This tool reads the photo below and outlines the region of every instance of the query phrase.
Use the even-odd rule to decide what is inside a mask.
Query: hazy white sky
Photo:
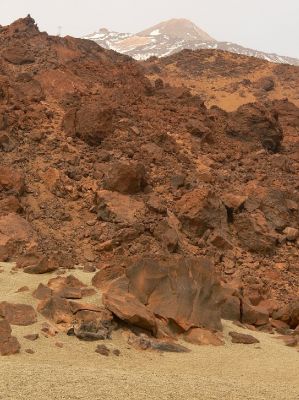
[[[299,0],[0,0],[0,24],[5,25],[20,17],[26,16],[29,12],[35,19],[41,30],[45,30],[52,34],[57,34],[58,26],[62,26],[62,35],[80,36],[97,31],[101,26],[118,31],[137,32],[164,20],[172,18],[185,18],[190,19],[216,39],[226,41],[231,41],[249,47],[299,58]]]

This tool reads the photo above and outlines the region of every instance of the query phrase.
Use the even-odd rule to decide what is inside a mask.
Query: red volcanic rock
[[[52,295],[53,292],[52,291],[49,287],[44,285],[45,284],[39,284],[39,285],[35,291],[32,293],[33,297],[39,300],[44,300],[49,299]]]
[[[228,123],[226,129],[226,133],[231,136],[241,138],[250,141],[255,139],[259,140],[265,149],[275,152],[279,150],[283,137],[283,131],[278,119],[278,114],[265,108],[262,104],[250,103],[241,106],[235,111],[228,114]]]
[[[41,302],[40,302],[37,309],[43,316],[52,321],[58,324],[63,323],[71,324],[73,320],[73,313],[71,309],[70,303],[65,299],[63,299],[57,296],[53,296]]]
[[[106,346],[102,344],[103,345],[98,345],[95,351],[95,352],[104,356],[109,356],[110,352],[110,350],[106,347],[108,346]]]
[[[39,303],[38,310],[43,316],[57,324],[62,324],[67,327],[74,326],[74,333],[80,340],[103,340],[109,338],[113,329],[117,326],[113,321],[113,316],[110,311],[102,307],[97,306],[93,304],[85,304],[67,300],[56,295],[55,295]]]
[[[221,308],[221,317],[225,320],[236,321],[240,321],[241,316],[240,299],[236,296],[231,296],[225,296],[226,298]]]
[[[299,300],[294,300],[294,301],[287,305],[282,307],[278,310],[273,313],[273,318],[282,321],[286,323],[291,327],[289,328],[295,329],[299,324]]]
[[[20,349],[21,347],[16,337],[10,336],[7,340],[2,342],[0,340],[0,353],[2,356],[6,356],[16,354],[20,352]]]
[[[287,227],[283,232],[286,236],[287,240],[292,241],[296,241],[296,240],[299,236],[299,230],[295,228]]]
[[[75,288],[67,287],[63,289],[57,294],[60,296],[60,297],[68,299],[81,299],[82,297],[82,292],[80,288]]]
[[[221,197],[222,200],[224,204],[227,208],[232,210],[235,211],[239,210],[244,204],[246,202],[247,198],[246,196],[238,195],[231,193],[224,193]]]
[[[8,214],[8,215],[0,217],[0,234],[7,236],[11,240],[29,242],[33,234],[32,228],[28,222],[24,219],[17,215],[13,214]]]
[[[132,324],[149,330],[156,334],[157,327],[155,317],[158,317],[167,321],[172,321],[184,331],[188,330],[192,327],[204,327],[214,329],[221,329],[220,312],[220,306],[223,300],[222,290],[213,270],[211,263],[206,259],[195,259],[178,257],[165,259],[145,258],[138,261],[126,270],[126,276],[114,280],[103,295],[103,302],[106,307],[120,318]]]
[[[33,251],[34,252],[29,252],[20,256],[19,257],[16,262],[16,268],[18,268],[22,269],[26,267],[32,266],[37,264],[41,261],[42,257],[41,255]]]
[[[25,186],[24,177],[22,173],[18,171],[14,168],[4,166],[0,166],[0,192],[4,191],[10,194],[17,195],[22,195],[24,191]]]
[[[34,245],[35,235],[31,225],[24,219],[19,216],[15,214],[10,214],[0,217],[0,260],[6,261],[17,255],[23,248],[30,247],[33,243]]]
[[[23,210],[22,209],[21,205],[17,197],[13,196],[9,196],[0,201],[0,215],[5,215],[11,213],[19,213]]]
[[[212,50],[206,51],[184,52],[173,57],[149,61],[150,66],[160,67],[147,79],[148,63],[140,63],[87,41],[69,37],[59,38],[40,33],[30,17],[0,29],[0,93],[0,260],[12,261],[19,258],[18,267],[36,267],[42,257],[55,258],[55,266],[71,268],[78,264],[88,266],[114,264],[118,267],[100,270],[94,279],[96,286],[106,289],[108,282],[124,274],[123,259],[133,263],[136,257],[154,253],[159,258],[178,253],[187,258],[209,256],[214,260],[216,269],[226,280],[239,275],[244,281],[244,293],[256,304],[271,295],[284,304],[289,302],[299,284],[297,245],[298,239],[288,242],[283,231],[287,228],[298,229],[299,207],[297,170],[299,155],[297,128],[299,115],[295,93],[298,77],[295,67],[274,65],[254,59]],[[277,97],[284,89],[295,103],[283,100],[271,101],[266,91],[255,88],[256,76],[271,76],[276,83],[270,97]],[[246,104],[232,113],[212,106],[218,104],[230,110],[255,98],[266,103]],[[239,314],[238,300],[234,299],[227,310],[231,318]],[[79,297],[79,290],[61,288],[65,297]],[[39,298],[49,298],[54,292],[40,288]],[[254,290],[251,278],[261,278],[261,288]],[[164,80],[164,89],[158,81],[158,90],[153,86],[157,77]],[[227,263],[227,252],[235,253],[232,261]],[[277,259],[264,256],[277,253]],[[171,87],[171,82],[177,82],[179,87]],[[284,148],[279,149],[284,135]],[[188,298],[187,308],[194,302]],[[217,88],[221,79],[221,92]],[[188,87],[196,81],[195,88]],[[173,61],[177,67],[169,67]]]
[[[138,223],[140,219],[144,218],[146,210],[144,202],[131,196],[105,190],[101,190],[96,193],[95,204],[95,208],[99,220],[112,223],[120,222],[131,225]],[[98,251],[111,250],[118,243],[118,238],[114,238],[104,241],[98,247]]]
[[[80,290],[86,287],[86,285],[82,283],[79,279],[76,278],[72,275],[68,275],[67,277],[63,277],[61,276],[50,279],[47,286],[56,294],[58,294],[62,291],[66,289],[78,289]]]
[[[114,266],[107,266],[102,268],[93,276],[92,281],[92,285],[99,289],[102,289],[106,287],[109,283],[117,278],[121,277],[124,273],[124,268],[118,265]]]
[[[164,352],[183,353],[187,353],[191,351],[189,349],[179,344],[172,341],[166,340],[162,340],[151,338],[143,334],[138,336],[132,333],[128,335],[128,344],[137,350],[150,350]]]
[[[30,335],[25,335],[24,338],[30,341],[34,341],[38,339],[39,338],[39,334],[28,334]]]
[[[142,191],[146,184],[145,169],[143,165],[139,163],[132,163],[128,164],[119,162],[112,165],[109,170],[105,178],[104,185],[105,189],[119,192],[123,194],[134,194]]]
[[[261,77],[258,81],[255,82],[255,86],[257,89],[261,89],[267,92],[268,92],[272,91],[275,87],[275,83],[272,77],[271,76]]]
[[[224,205],[218,197],[208,189],[197,189],[187,193],[177,202],[176,207],[178,216],[183,226],[188,232],[198,235],[203,235],[207,229],[226,229],[227,225],[227,213]]]
[[[291,191],[275,188],[267,188],[259,186],[253,189],[245,203],[245,208],[250,212],[257,210],[262,212],[269,226],[276,230],[281,231],[292,225],[293,217],[298,215],[298,200]]]
[[[115,285],[115,288],[109,288],[107,293],[104,294],[103,301],[104,305],[114,314],[119,318],[124,321],[132,325],[135,325],[150,331],[156,334],[156,323],[155,318],[152,312],[148,310],[144,304],[143,304],[131,294],[123,292],[121,287],[126,285],[125,278],[120,278],[112,283],[112,285]]]
[[[21,293],[29,291],[29,287],[27,286],[22,286],[24,287],[20,287],[16,292],[17,293]]]
[[[270,322],[272,327],[276,329],[276,330],[280,332],[284,331],[288,331],[290,328],[288,324],[284,322],[279,320],[271,319]]]
[[[115,324],[112,323],[111,320],[100,320],[94,321],[83,322],[74,328],[74,333],[77,338],[81,340],[88,341],[93,341],[111,339],[111,335],[112,331],[115,327]]]
[[[18,341],[15,337],[11,336],[11,328],[7,320],[0,320],[0,354],[3,356],[13,355],[14,354],[19,353],[20,349],[20,345]]]
[[[220,339],[217,335],[205,329],[198,328],[194,328],[187,332],[188,333],[184,336],[184,340],[190,343],[200,345],[208,345],[219,346],[224,345],[224,341]]]
[[[289,347],[295,347],[297,346],[299,342],[298,343],[298,338],[294,336],[286,335],[282,335],[284,336],[280,336],[276,338],[279,339],[283,340],[284,344]]]
[[[252,306],[248,304],[245,302],[243,302],[242,317],[242,323],[246,323],[246,324],[258,326],[265,325],[269,322],[269,313],[263,309],[257,306]]]
[[[28,266],[24,268],[24,272],[30,274],[43,274],[52,272],[58,269],[58,265],[56,264],[55,260],[44,257],[36,264],[31,266]]]
[[[47,337],[49,336],[53,337],[57,335],[58,331],[55,327],[46,322],[42,324],[41,330]]]
[[[29,64],[34,63],[35,59],[34,57],[30,52],[30,51],[25,49],[20,45],[19,47],[15,46],[9,48],[2,53],[2,55],[7,62],[17,65]]]
[[[232,338],[232,343],[245,344],[252,344],[259,343],[259,340],[250,335],[238,333],[236,332],[229,332],[229,334]]]
[[[3,341],[7,339],[11,336],[11,332],[12,332],[10,325],[7,320],[0,320],[0,341]]]
[[[277,243],[277,234],[271,228],[268,224],[264,216],[261,212],[250,213],[250,215],[243,213],[237,216],[234,223],[241,246],[251,251],[264,254],[271,253],[275,252],[275,248]]]
[[[112,135],[115,129],[113,125],[113,109],[103,109],[99,103],[89,103],[87,104],[83,104],[77,109],[71,109],[65,116],[63,124],[66,134],[70,136],[77,136],[91,146],[98,146],[107,136]]]
[[[6,319],[9,323],[13,325],[17,325],[26,326],[34,324],[37,320],[37,316],[35,311],[33,307],[29,305],[21,304],[13,304],[5,302],[0,302],[0,316]]]

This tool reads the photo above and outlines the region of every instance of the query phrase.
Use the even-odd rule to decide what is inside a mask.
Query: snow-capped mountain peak
[[[288,64],[299,65],[298,59],[263,52],[243,47],[237,44],[216,40],[192,22],[186,19],[172,19],[160,23],[136,34],[128,33],[122,33],[111,31],[103,27],[98,31],[84,37],[85,39],[89,39],[94,41],[104,48],[111,49],[130,56],[138,60],[146,60],[152,56],[163,57],[171,55],[185,49],[197,50],[198,49],[217,49],[259,58],[272,62]]]

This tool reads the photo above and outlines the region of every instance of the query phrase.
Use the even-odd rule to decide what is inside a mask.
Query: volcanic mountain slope
[[[83,38],[92,40],[104,48],[111,49],[130,56],[138,60],[145,60],[153,56],[158,57],[165,57],[179,52],[185,49],[197,50],[198,49],[216,49],[258,58],[276,63],[299,65],[299,60],[294,58],[281,56],[271,53],[271,54],[243,47],[234,43],[222,41],[217,41],[189,20],[183,19],[172,19],[156,25],[141,32],[135,34],[114,32],[107,29],[101,29],[97,32],[87,35]]]
[[[299,107],[299,67],[287,65],[280,65],[257,59],[222,51],[206,50],[193,51],[185,50],[177,54],[160,59],[152,58],[144,63],[148,77],[153,81],[160,77],[167,84],[178,87],[187,86],[194,95],[200,95],[208,107],[216,105],[228,111],[234,110],[238,107],[249,102],[273,100],[279,100],[286,98]]]
[[[215,107],[207,109],[199,95],[193,95],[189,89],[167,85],[160,78],[150,81],[145,75],[145,67],[130,58],[101,48],[93,42],[79,39],[52,37],[39,32],[33,20],[28,17],[0,29],[0,131],[1,164],[0,177],[0,256],[2,260],[14,260],[21,254],[18,265],[27,266],[44,254],[50,259],[49,264],[41,264],[42,271],[50,267],[50,261],[61,267],[72,267],[76,262],[88,267],[101,266],[103,275],[119,277],[130,260],[148,254],[161,258],[178,259],[191,256],[207,256],[216,266],[224,281],[240,281],[244,286],[244,293],[255,305],[271,297],[286,302],[298,295],[298,220],[299,206],[298,183],[298,141],[294,138],[292,146],[283,140],[283,129],[278,119],[281,114],[285,126],[298,118],[298,108],[287,102],[250,103],[230,113]],[[287,110],[293,106],[293,115]],[[248,63],[256,61],[249,58]]]

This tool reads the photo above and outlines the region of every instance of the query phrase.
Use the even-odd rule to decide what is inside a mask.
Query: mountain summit
[[[137,34],[137,36],[143,36],[141,37],[152,36],[166,35],[170,38],[173,38],[187,40],[198,40],[212,42],[217,42],[213,38],[200,28],[192,22],[186,19],[172,19],[160,23]]]
[[[243,47],[234,43],[216,40],[192,22],[186,19],[170,19],[135,34],[114,32],[106,29],[101,29],[97,32],[85,36],[84,39],[89,39],[94,41],[104,48],[111,49],[130,56],[138,60],[146,60],[152,56],[163,57],[171,55],[185,49],[197,50],[200,49],[217,49],[258,58],[277,63],[299,65],[299,60],[293,58],[281,56],[271,53],[271,54]]]

